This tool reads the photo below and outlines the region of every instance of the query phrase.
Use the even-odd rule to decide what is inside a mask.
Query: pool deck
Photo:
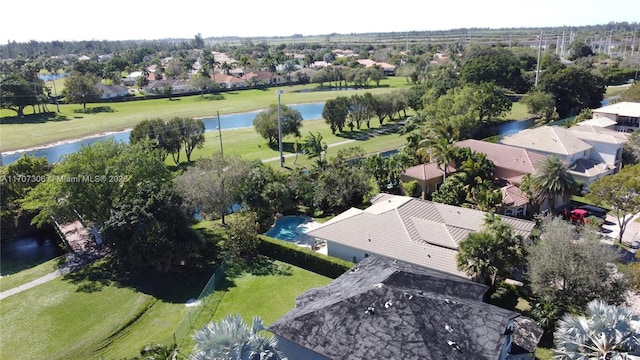
[[[311,249],[314,242],[314,238],[310,236],[305,234],[301,234],[296,241],[297,245],[305,246]],[[306,231],[314,230],[324,225],[325,224],[312,220],[299,225],[306,228]],[[326,245],[314,250],[317,252],[322,254],[327,255],[327,247]]]

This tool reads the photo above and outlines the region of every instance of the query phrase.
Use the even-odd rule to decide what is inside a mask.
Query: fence
[[[201,318],[204,312],[212,314],[219,303],[215,297],[211,296],[224,280],[227,267],[227,261],[223,261],[213,274],[208,281],[197,298],[185,305],[189,307],[188,313],[179,324],[171,337],[162,342],[164,344],[172,344],[181,345],[185,342],[195,329],[200,329],[209,320]]]

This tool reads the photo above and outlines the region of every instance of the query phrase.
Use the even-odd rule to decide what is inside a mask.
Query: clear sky
[[[224,1],[220,0],[162,1],[106,0],[101,1],[61,0],[7,0],[0,3],[0,45],[9,41],[26,42],[30,40],[42,41],[105,40],[146,40],[170,38],[192,38],[199,33],[204,37],[229,36],[254,37],[262,36],[315,35],[335,33],[399,32],[464,28],[503,28],[596,25],[617,22],[640,23],[640,0],[634,0],[451,0],[438,1],[428,0],[363,1],[349,0],[254,0]]]

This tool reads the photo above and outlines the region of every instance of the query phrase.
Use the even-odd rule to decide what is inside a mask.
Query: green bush
[[[258,248],[259,253],[276,260],[282,261],[287,263],[334,279],[341,275],[351,268],[355,264],[338,258],[328,256],[314,252],[291,243],[261,235],[259,235],[260,241]]]

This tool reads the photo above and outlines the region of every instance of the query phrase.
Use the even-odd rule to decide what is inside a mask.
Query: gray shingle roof
[[[299,297],[295,308],[270,326],[269,331],[331,359],[439,359],[498,359],[506,339],[505,331],[511,320],[519,317],[518,313],[484,303],[480,301],[487,287],[456,276],[397,261],[372,256],[366,259],[325,287],[310,290]]]

